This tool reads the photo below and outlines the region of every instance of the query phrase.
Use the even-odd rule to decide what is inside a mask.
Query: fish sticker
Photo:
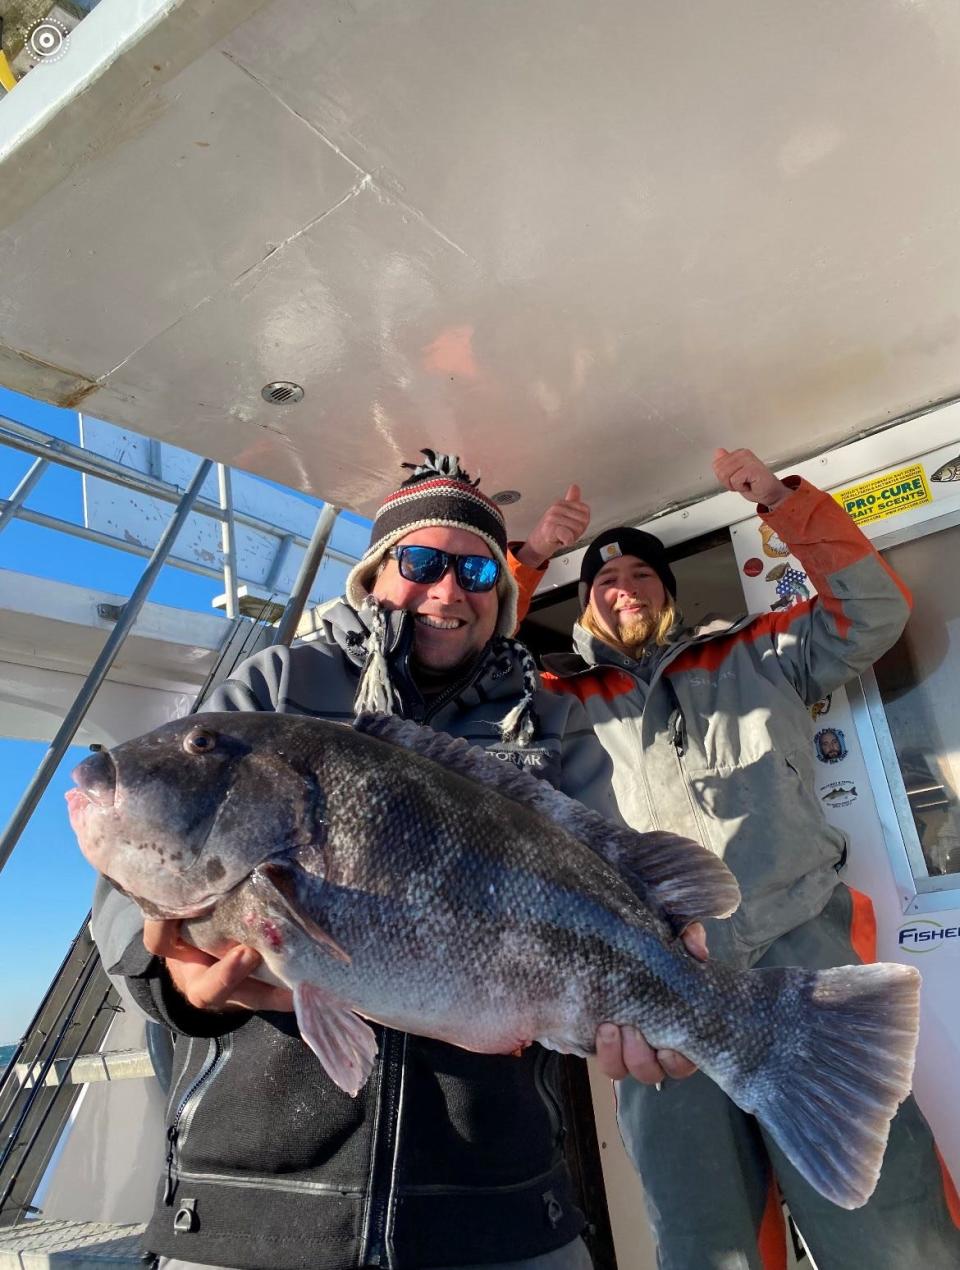
[[[937,483],[945,483],[949,482],[960,481],[960,453],[937,468],[935,472],[931,474],[930,480]]]
[[[843,760],[848,752],[843,731],[838,728],[826,728],[815,733],[814,742],[815,753],[818,761],[828,764],[834,764]]]
[[[820,787],[819,796],[825,806],[836,808],[846,807],[853,803],[858,798],[858,791],[854,782],[832,782]]]

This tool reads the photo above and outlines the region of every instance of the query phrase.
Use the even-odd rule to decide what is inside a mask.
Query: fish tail
[[[749,972],[766,1003],[779,1017],[776,1040],[762,1063],[727,1093],[744,1109],[753,1113],[811,1185],[843,1209],[863,1206],[876,1186],[892,1119],[911,1086],[919,1020],[919,972],[912,967],[883,963],[812,971],[781,969]]]

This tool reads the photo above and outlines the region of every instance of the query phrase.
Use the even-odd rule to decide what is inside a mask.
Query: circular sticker
[[[744,574],[749,577],[757,577],[763,571],[763,563],[758,557],[751,557],[745,563],[743,567]]]
[[[843,731],[838,728],[825,728],[816,733],[814,739],[815,752],[818,760],[823,763],[832,764],[842,761],[848,755]]]

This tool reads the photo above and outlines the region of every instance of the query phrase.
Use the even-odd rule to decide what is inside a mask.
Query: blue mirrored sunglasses
[[[453,565],[458,584],[466,592],[485,592],[491,590],[497,583],[500,573],[500,564],[495,558],[479,555],[455,555],[433,547],[416,545],[390,548],[388,555],[397,561],[401,576],[408,581],[421,584],[430,584],[438,581]]]

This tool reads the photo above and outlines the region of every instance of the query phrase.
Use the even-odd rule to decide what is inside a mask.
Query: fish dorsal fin
[[[544,816],[599,855],[618,874],[644,903],[658,912],[679,932],[694,920],[729,916],[739,904],[740,894],[735,878],[720,858],[693,841],[667,832],[642,833],[614,824],[543,781],[510,764],[493,758],[479,747],[394,716],[364,713],[358,716],[354,725],[359,732],[418,753],[465,777],[488,787]]]

